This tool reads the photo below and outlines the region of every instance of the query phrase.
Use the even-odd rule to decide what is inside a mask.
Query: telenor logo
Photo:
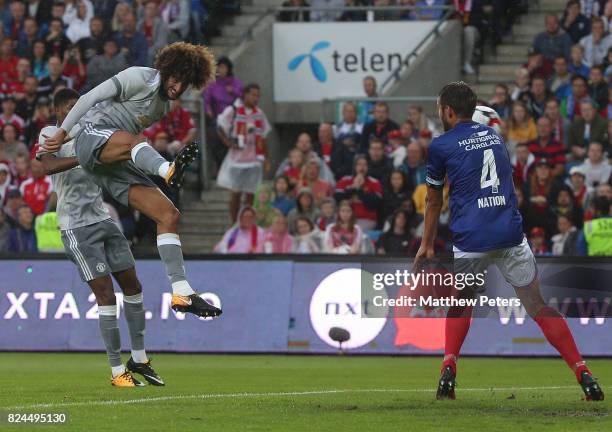
[[[326,41],[319,41],[313,45],[309,53],[296,56],[289,63],[287,68],[291,71],[295,71],[302,63],[305,59],[309,59],[310,67],[313,76],[320,82],[325,82],[327,79],[327,73],[324,66],[319,59],[315,57],[314,52],[329,48],[330,43]]]

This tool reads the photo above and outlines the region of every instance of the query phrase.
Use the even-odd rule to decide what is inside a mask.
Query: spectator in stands
[[[358,118],[358,122],[364,125],[374,120],[374,113],[375,101],[360,101],[357,106]],[[377,82],[374,76],[366,76],[363,80],[363,87],[364,93],[366,98],[373,99],[378,98],[377,87]]]
[[[336,208],[336,201],[332,198],[326,198],[320,205],[320,214],[315,223],[319,230],[324,231],[330,224],[335,223],[337,219]]]
[[[14,253],[37,252],[36,239],[33,227],[34,216],[32,211],[29,206],[24,205],[19,208],[17,212],[17,225],[9,231],[8,252]]]
[[[527,62],[523,65],[529,73],[529,78],[532,80],[537,77],[541,77],[547,80],[552,74],[552,62],[544,58],[543,54],[533,48],[529,50]]]
[[[414,142],[409,144],[408,143],[406,159],[399,169],[406,175],[406,181],[408,189],[413,190],[419,185],[425,183],[426,171],[426,166],[423,149],[419,144]]]
[[[530,91],[524,93],[519,96],[519,100],[523,102],[531,115],[535,120],[539,119],[544,113],[546,101],[552,96],[546,88],[546,80],[542,77],[536,76],[531,83]]]
[[[584,60],[589,67],[603,63],[604,59],[607,55],[608,51],[612,46],[612,36],[606,35],[603,21],[599,18],[594,18],[591,25],[592,29],[590,35],[583,37],[580,41],[580,45],[582,45],[584,49]]]
[[[22,97],[18,101],[16,106],[15,113],[25,120],[24,124],[26,141],[30,143],[32,137],[28,134],[28,130],[35,111],[36,104],[38,100],[37,87],[38,89],[38,80],[33,76],[28,76],[24,81]]]
[[[553,256],[576,256],[576,249],[575,247],[579,234],[578,230],[574,225],[570,216],[560,215],[557,219],[557,227],[558,233],[551,238],[552,244],[551,252]]]
[[[115,35],[115,39],[119,48],[126,56],[127,61],[130,66],[146,66],[148,61],[148,45],[145,35],[136,29],[136,18],[133,12],[127,12],[123,18],[123,29]]]
[[[148,46],[148,65],[152,65],[156,55],[159,50],[168,44],[168,40],[169,30],[167,24],[160,18],[158,6],[157,2],[150,0],[145,3],[143,18],[139,20],[137,27],[137,31],[145,35]]]
[[[90,20],[92,16],[93,18],[94,12],[93,6],[90,0],[64,0],[65,7],[63,17],[63,21],[66,26],[69,26],[74,20],[79,19],[79,11],[82,3],[85,8],[83,15],[83,19]]]
[[[299,189],[299,185],[301,178],[302,174],[302,170],[305,164],[305,156],[298,148],[294,148],[289,151],[288,159],[289,163],[285,168],[282,173],[288,180],[290,185],[290,190],[296,193]]]
[[[6,196],[8,192],[12,186],[12,178],[11,171],[9,167],[8,163],[4,162],[5,161],[0,161],[0,213],[2,213],[2,209],[4,205],[6,200]]]
[[[416,132],[415,127],[413,123],[410,119],[406,119],[400,126],[400,130],[401,136],[403,140],[406,145],[414,140],[418,137],[418,133]]]
[[[9,241],[10,227],[6,219],[6,215],[2,212],[0,207],[0,254],[8,252],[8,245]]]
[[[388,156],[392,164],[393,168],[397,168],[402,165],[406,157],[406,146],[403,139],[402,134],[400,130],[391,131],[388,135],[388,144],[386,148],[385,147],[385,152]]]
[[[599,142],[593,141],[589,144],[588,149],[587,158],[581,167],[586,177],[585,181],[587,188],[595,188],[599,185],[608,183],[612,172],[612,167],[609,163],[608,158],[604,156],[603,145]]]
[[[31,177],[30,162],[29,155],[23,154],[18,154],[14,160],[14,168],[15,174],[13,178],[13,182],[15,187],[20,187],[22,183],[26,180]],[[0,205],[2,204],[2,200],[0,198]]]
[[[376,246],[378,254],[388,255],[392,254],[397,255],[409,255],[410,251],[410,244],[413,238],[408,227],[408,214],[405,210],[399,209],[394,212],[392,216],[390,229],[382,234],[379,238]]]
[[[315,204],[314,197],[311,190],[307,188],[303,188],[298,193],[296,199],[296,207],[289,212],[288,216],[289,230],[292,235],[296,232],[296,222],[299,216],[306,217],[314,223],[318,217],[320,212],[319,211]]]
[[[473,67],[474,56],[475,48],[481,37],[481,31],[485,29],[484,18],[484,14],[481,0],[459,0],[453,2],[455,7],[455,12],[463,26],[463,72],[467,74],[472,74],[476,73]]]
[[[13,43],[12,39],[8,37],[4,37],[0,44],[0,83],[8,83],[17,79],[17,67],[18,57],[13,54]]]
[[[572,91],[562,102],[560,109],[563,116],[571,120],[576,116],[582,115],[581,111],[581,102],[589,98],[589,94],[588,85],[586,79],[580,75],[574,75],[572,78]]]
[[[555,182],[555,178],[552,174],[551,169],[551,165],[547,159],[540,159],[535,161],[535,169],[529,181],[525,182],[524,189],[525,200],[529,203],[529,208],[532,212],[531,217],[527,216],[528,221],[527,226],[530,227],[534,220],[545,220],[539,224],[548,226],[549,220],[551,197],[554,196]]]
[[[46,52],[45,44],[43,40],[39,40],[34,43],[33,48],[31,61],[32,67],[32,71],[35,77],[40,80],[48,76],[48,72]]]
[[[519,101],[513,103],[511,115],[509,121],[509,132],[508,134],[509,142],[506,143],[511,154],[513,154],[515,145],[519,143],[533,141],[537,136],[537,132],[534,120],[530,115],[524,103]]]
[[[80,40],[91,36],[90,24],[93,14],[89,12],[86,2],[83,0],[78,0],[76,3],[76,16],[70,20],[68,27],[66,30],[66,35],[70,41],[74,44],[78,43]]]
[[[423,107],[416,105],[411,105],[408,109],[408,117],[411,121],[415,127],[415,132],[418,136],[422,131],[427,130],[433,133],[437,133],[437,129],[433,120],[429,119],[423,111]]]
[[[243,90],[243,82],[233,75],[233,64],[228,57],[220,57],[217,62],[216,80],[207,87],[204,92],[204,96],[207,125],[207,130],[215,130],[216,120],[217,116],[223,112],[226,108],[234,103],[240,96]],[[213,158],[217,166],[220,166],[227,151],[227,147],[220,141],[216,135],[211,134],[209,141]]]
[[[41,215],[45,210],[50,196],[53,191],[51,179],[49,176],[45,175],[41,162],[34,159],[31,163],[31,171],[32,177],[23,182],[20,187],[20,192],[26,204],[31,208],[35,215]]]
[[[87,64],[97,55],[103,54],[103,50],[104,44],[107,39],[104,21],[99,17],[94,17],[90,20],[89,27],[90,27],[89,36],[81,39],[77,44],[81,54],[84,63]]]
[[[225,254],[243,253],[247,254],[254,253],[261,248],[264,237],[264,230],[255,224],[256,212],[251,206],[245,206],[240,211],[237,218],[238,222],[226,232],[220,242],[215,246],[214,251],[218,253]]]
[[[584,209],[588,195],[589,191],[585,184],[586,176],[584,171],[581,166],[573,166],[569,172],[569,177],[565,183],[571,190],[573,195],[574,205],[579,208]]]
[[[377,102],[374,109],[374,120],[368,123],[366,123],[363,129],[359,153],[367,153],[368,151],[370,140],[375,137],[381,140],[385,143],[387,142],[387,134],[393,130],[399,129],[399,125],[389,118],[389,106],[384,102]]]
[[[230,203],[230,214],[232,220],[236,220],[242,196],[245,193],[247,205],[252,205],[255,189],[262,179],[263,171],[262,161],[266,165],[266,137],[271,129],[265,114],[258,105],[261,92],[259,85],[253,83],[246,86],[243,90],[242,98],[228,107],[218,116],[217,121],[219,136],[229,150],[221,166],[217,180],[219,185],[232,191]]]
[[[119,48],[116,41],[112,39],[109,39],[104,42],[103,49],[103,54],[97,55],[90,60],[87,70],[87,75],[86,90],[90,90],[115,75],[129,66],[126,56],[124,52],[119,52]]]
[[[303,188],[307,188],[311,190],[314,198],[315,204],[319,208],[325,199],[331,197],[333,193],[332,185],[328,182],[320,178],[320,168],[319,163],[315,160],[309,160],[305,165],[303,170],[298,188],[298,190],[302,190]]]
[[[318,253],[322,251],[323,247],[322,242],[323,244],[322,234],[316,225],[307,217],[301,216],[297,218],[296,223],[297,231],[294,237],[293,252],[299,254],[305,254]]]
[[[572,39],[573,43],[577,43],[584,37],[590,33],[590,19],[581,13],[581,6],[579,0],[570,0],[567,4],[564,14],[561,20],[563,29]]]
[[[351,175],[353,168],[354,159],[357,153],[358,144],[357,137],[347,135],[335,141],[334,147],[332,148],[332,152],[330,166],[336,180],[338,180],[346,176]]]
[[[569,131],[568,146],[572,156],[573,160],[578,161],[583,160],[586,155],[588,146],[591,142],[596,141],[601,143],[605,141],[608,126],[607,121],[602,118],[597,112],[592,101],[588,99],[583,101],[580,105],[581,116],[575,118],[570,127]]]
[[[186,39],[190,28],[189,21],[191,8],[188,0],[162,0],[160,6],[160,15],[170,31],[168,41],[170,43]]]
[[[507,85],[503,83],[499,83],[495,85],[493,95],[489,102],[489,106],[497,112],[499,116],[503,119],[507,119],[509,117],[511,109],[512,101],[509,94],[509,89]]]
[[[569,120],[562,116],[559,110],[559,103],[556,98],[551,98],[546,101],[546,109],[544,110],[544,114],[550,121],[552,125],[553,131],[553,136],[556,140],[565,145],[567,145],[568,140],[568,136],[570,124]]]
[[[27,5],[27,16],[34,18],[38,25],[41,25],[45,23],[50,19],[51,13],[51,2],[46,1],[42,0],[28,0]]]
[[[17,130],[18,136],[22,134],[24,131],[25,124],[24,119],[15,113],[16,109],[16,104],[15,99],[13,95],[7,95],[2,102],[2,114],[0,114],[0,128],[7,124],[13,125]]]
[[[564,172],[566,159],[565,154],[566,149],[563,144],[556,140],[552,134],[552,125],[549,119],[544,116],[537,120],[537,138],[529,142],[528,147],[530,153],[537,159],[546,159],[552,167],[552,176],[562,176]]]
[[[323,250],[328,253],[347,254],[356,254],[360,253],[362,249],[363,235],[362,229],[356,221],[356,216],[352,206],[348,201],[343,201],[339,203],[338,212],[338,218],[337,222],[330,225],[326,228],[323,244]]]
[[[318,138],[317,147],[323,160],[326,164],[330,164],[332,151],[334,144],[334,138],[333,125],[330,123],[324,122],[319,125],[318,132]]]
[[[441,7],[446,5],[446,0],[417,0],[414,3],[415,6],[423,9],[416,9],[411,12],[411,18],[414,20],[440,20],[444,15],[445,11],[442,9],[435,9],[435,7]],[[430,9],[427,7],[434,7]]]
[[[546,242],[546,232],[543,228],[538,226],[531,229],[529,237],[529,243],[532,251],[534,255],[539,256],[545,256],[550,254]]]
[[[531,166],[535,160],[534,155],[529,151],[529,147],[527,143],[520,143],[516,145],[515,154],[511,157],[511,161],[513,168],[513,180],[517,188],[522,188],[529,175]]]
[[[4,22],[4,29],[5,35],[9,37],[14,40],[17,40],[19,35],[23,30],[24,21],[26,14],[25,5],[20,1],[12,1],[9,6],[9,11],[10,15]]]
[[[66,49],[71,43],[64,33],[63,24],[62,20],[59,18],[54,18],[50,21],[48,34],[45,40],[46,44],[45,50],[47,55],[52,56],[56,56],[61,59],[63,56]]]
[[[362,229],[367,230],[374,229],[378,221],[378,214],[382,201],[382,187],[379,181],[368,175],[368,162],[366,156],[358,155],[355,159],[353,176],[346,176],[339,180],[336,186],[335,197],[336,201],[348,200],[353,208],[358,223]]]
[[[34,43],[38,37],[38,25],[35,19],[28,16],[24,21],[24,27],[23,32],[20,33],[19,38],[17,43],[16,52],[17,56],[22,57],[30,57],[32,53]]]
[[[120,1],[116,3],[111,22],[111,32],[121,32],[123,29],[123,20],[126,14],[130,13],[130,8],[129,4],[125,2]]]
[[[546,30],[536,36],[533,42],[533,48],[544,56],[548,61],[552,62],[558,56],[569,57],[572,41],[569,35],[560,28],[559,19],[555,14],[547,14],[545,20],[545,26]]]
[[[344,4],[345,8],[338,20],[338,21],[345,22],[367,21],[367,13],[362,10],[352,10],[352,7],[356,6],[360,6],[365,5],[357,0],[344,0]]]
[[[330,22],[337,21],[340,17],[342,12],[341,9],[344,5],[344,0],[311,0],[311,4],[313,8],[318,8],[311,11],[310,18],[312,22]]]
[[[589,73],[590,69],[588,64],[584,60],[584,50],[583,46],[579,44],[576,44],[572,46],[570,54],[570,61],[568,65],[568,70],[571,75],[580,75],[586,79],[589,77]]]
[[[381,209],[380,214],[380,222],[386,221],[396,210],[400,208],[401,203],[407,199],[411,199],[411,192],[404,172],[396,169],[391,172],[389,179],[385,184]],[[383,225],[379,223],[379,227]]]
[[[18,140],[18,131],[14,125],[10,123],[3,125],[0,130],[1,134],[0,138],[0,161],[7,161],[14,162],[18,155],[28,155],[29,153],[28,149],[24,143]]]
[[[510,96],[513,101],[516,101],[523,92],[529,91],[529,87],[530,79],[528,70],[524,68],[520,68],[515,71],[515,77],[513,89]]]
[[[581,229],[583,222],[583,212],[582,208],[575,205],[571,188],[566,185],[561,185],[558,190],[554,205],[551,210],[557,218],[563,216],[568,217],[573,221],[577,221],[576,226]]]
[[[80,90],[85,83],[87,76],[85,64],[82,62],[80,50],[75,46],[68,48],[64,53],[63,68],[63,75],[71,81],[72,85],[75,90]]]
[[[548,82],[548,88],[559,101],[567,97],[571,92],[571,76],[568,70],[568,63],[566,57],[558,56],[554,61],[553,68],[554,72]]]
[[[91,0],[92,3],[97,16],[101,17],[105,22],[109,22],[113,19],[113,15],[118,2],[117,0]]]
[[[274,182],[274,198],[272,204],[273,207],[281,212],[283,215],[287,216],[290,211],[296,206],[295,198],[290,194],[290,185],[288,180],[286,176],[282,175],[277,177]]]
[[[256,210],[256,224],[264,229],[269,227],[272,223],[277,212],[277,210],[272,206],[273,194],[272,189],[268,184],[261,183],[257,188],[255,195],[253,208]]]
[[[172,100],[171,109],[168,114],[145,131],[145,136],[149,137],[162,131],[167,133],[170,141],[170,153],[175,154],[187,144],[195,139],[197,131],[195,123],[189,110],[183,107],[180,99]]]
[[[49,97],[54,93],[57,88],[61,86],[64,87],[72,88],[72,81],[67,77],[63,75],[63,63],[59,56],[51,56],[47,62],[49,75],[46,77],[41,79],[39,84],[38,91],[39,96]]]
[[[608,256],[612,255],[609,241],[610,231],[610,227],[609,223],[600,224],[594,221],[590,221],[585,224],[584,229],[580,232],[576,247],[578,256],[595,256],[599,255]],[[611,204],[610,200],[604,197],[596,197],[593,201],[593,219],[597,219],[604,218],[609,219],[612,215],[610,211]]]
[[[284,10],[278,13],[278,20],[282,22],[310,22],[310,10],[296,10],[294,11]],[[304,0],[288,0],[282,3],[282,7],[310,7],[310,4]]]
[[[265,230],[263,240],[258,247],[257,252],[262,253],[271,254],[288,253],[292,252],[293,246],[293,239],[288,230],[288,225],[287,218],[281,213],[277,211],[273,212],[272,222],[268,229]]]
[[[370,141],[367,154],[368,166],[368,174],[379,181],[382,185],[386,183],[393,167],[392,161],[386,156],[384,143],[378,138],[374,137]]]
[[[591,97],[596,103],[598,108],[605,108],[608,104],[608,83],[604,80],[603,70],[601,66],[593,66],[590,71],[589,93]]]
[[[360,140],[364,125],[358,121],[357,114],[357,106],[352,102],[345,102],[342,107],[342,122],[334,127],[334,136],[336,140],[341,140],[348,136],[353,138],[356,142]]]

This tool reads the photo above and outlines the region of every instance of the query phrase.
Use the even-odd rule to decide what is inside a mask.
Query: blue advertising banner
[[[157,260],[138,260],[137,272],[143,286],[147,322],[146,343],[150,351],[209,352],[335,353],[340,347],[328,334],[333,327],[346,330],[350,336],[341,348],[357,353],[380,354],[439,354],[443,348],[445,307],[385,308],[372,308],[373,299],[363,297],[361,289],[363,269],[371,270],[371,264],[337,259],[282,259],[219,260],[191,260],[187,262],[188,277],[206,300],[223,308],[224,313],[219,319],[206,320],[174,313],[170,308],[170,288],[162,264]],[[0,266],[0,350],[21,350],[78,351],[103,350],[98,334],[97,308],[89,287],[80,280],[73,265],[65,260],[3,260]],[[568,319],[580,349],[587,355],[612,355],[612,325],[607,308],[610,304],[607,292],[612,289],[612,263],[582,263],[578,265],[540,260],[539,271],[545,301],[572,317],[571,309],[596,308],[589,316]],[[536,325],[520,306],[493,306],[474,319],[462,352],[475,355],[555,355],[554,349],[548,345]],[[506,284],[495,267],[491,266],[487,279],[487,295],[513,296],[512,288]],[[380,294],[387,299],[397,299],[406,287],[383,289]],[[124,349],[130,348],[124,320],[120,318]],[[588,303],[595,297],[603,301]]]

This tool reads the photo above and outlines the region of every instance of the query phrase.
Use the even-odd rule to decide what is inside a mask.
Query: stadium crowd
[[[54,217],[55,199],[50,178],[46,176],[40,163],[33,158],[40,130],[47,125],[55,123],[51,104],[54,93],[61,88],[70,87],[82,94],[125,68],[132,66],[151,66],[156,52],[163,46],[178,40],[201,42],[205,36],[204,20],[218,12],[214,2],[181,0],[135,0],[131,1],[105,0],[0,0],[0,211],[0,252],[25,252],[63,250]],[[168,157],[195,136],[195,126],[189,112],[175,102],[169,115],[147,130],[146,134],[158,150]],[[112,214],[121,225],[127,237],[133,240],[154,234],[154,225],[142,218],[136,220],[133,213],[113,201],[111,197],[104,197]],[[224,6],[238,7],[237,2],[231,1]],[[170,191],[166,191],[173,200],[178,198]]]
[[[261,182],[258,148],[269,129],[265,116],[256,105],[260,88],[252,85],[242,89],[240,81],[232,77],[232,94],[209,115],[224,117],[224,136],[239,128],[228,121],[258,123],[249,116],[254,113],[260,118],[260,126],[252,129],[252,150],[247,159],[228,164],[235,155],[245,155],[232,140],[224,140],[230,155],[219,159],[221,186],[246,194],[246,206],[239,211],[241,194],[234,192],[230,212],[236,224],[227,231],[215,249],[221,253],[368,253],[413,255],[420,245],[426,190],[425,182],[427,149],[432,138],[440,132],[419,106],[409,106],[404,119],[391,120],[386,102],[343,103],[341,119],[335,124],[321,123],[316,138],[304,131],[297,136],[293,147],[278,168],[272,183]],[[610,215],[612,197],[610,155],[612,135],[612,35],[607,34],[612,22],[612,1],[587,1],[569,1],[563,17],[546,16],[545,31],[536,37],[524,66],[516,72],[516,83],[512,89],[502,82],[496,85],[492,100],[480,102],[497,110],[501,118],[501,130],[514,166],[515,187],[526,234],[537,255],[587,255],[586,244],[582,228],[586,221]],[[467,26],[478,15],[477,38],[464,34],[464,43],[482,41],[481,36],[492,33],[494,45],[512,25],[512,16],[498,29],[484,28],[483,2],[475,0],[470,2],[453,2],[457,14]],[[451,253],[447,186],[436,246],[440,254]],[[292,11],[278,17],[284,21],[347,20],[346,13],[321,16]],[[247,110],[237,117],[231,101],[236,94],[245,94],[257,92]],[[363,79],[364,97],[377,98],[376,80],[369,76]],[[474,57],[467,57],[463,72],[472,74]],[[409,1],[401,4],[445,4],[437,1],[417,2]],[[285,5],[305,6],[307,2],[296,0]],[[224,175],[230,172],[232,181],[227,182]],[[334,1],[311,1],[312,5]],[[234,106],[243,106],[239,98]],[[223,164],[232,167],[226,173]]]

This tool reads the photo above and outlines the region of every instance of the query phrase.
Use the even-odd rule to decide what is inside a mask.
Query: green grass
[[[167,383],[166,387],[119,389],[110,386],[105,354],[64,354],[0,353],[0,411],[68,412],[69,424],[62,426],[0,426],[1,431],[58,430],[93,431],[350,431],[507,431],[595,431],[612,430],[612,403],[588,403],[581,400],[582,393],[569,370],[560,359],[461,359],[456,401],[434,401],[434,389],[439,371],[440,359],[405,357],[350,357],[201,355],[153,355],[154,365]],[[612,361],[592,359],[589,363],[607,391],[612,381]],[[107,403],[102,401],[122,402],[137,399],[136,403]],[[42,403],[54,404],[49,407],[30,407]],[[318,394],[294,394],[313,391]],[[537,388],[554,386],[559,389]]]

